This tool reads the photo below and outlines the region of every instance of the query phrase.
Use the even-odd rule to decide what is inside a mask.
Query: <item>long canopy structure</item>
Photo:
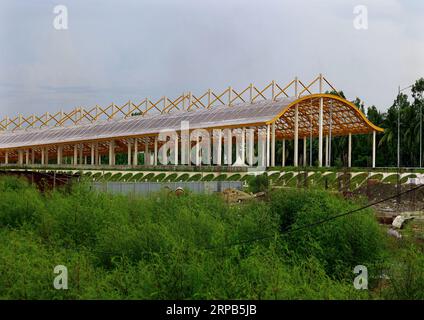
[[[127,165],[135,166],[140,165],[138,154],[144,152],[144,165],[158,165],[159,148],[168,142],[158,139],[161,132],[174,132],[169,137],[173,144],[163,152],[161,162],[177,165],[194,163],[196,165],[206,164],[243,166],[250,165],[275,166],[275,140],[283,140],[283,152],[281,164],[285,166],[285,140],[294,140],[294,166],[299,166],[299,140],[303,138],[303,161],[306,166],[307,141],[318,137],[318,164],[323,166],[323,142],[326,137],[326,166],[330,165],[328,153],[332,151],[329,142],[333,136],[348,136],[348,165],[351,166],[351,140],[353,134],[373,134],[373,166],[375,166],[375,134],[384,130],[371,123],[355,105],[340,96],[333,94],[318,93],[304,96],[280,97],[254,102],[245,102],[191,111],[179,111],[170,113],[150,115],[135,115],[117,120],[113,119],[69,126],[46,128],[30,128],[0,133],[0,161],[4,164],[15,163],[22,166],[36,164],[47,165],[52,164],[61,165],[65,163],[100,165],[103,157],[111,166],[115,165],[116,153],[126,153],[128,157]],[[215,143],[213,149],[203,150],[204,145],[202,135],[187,136],[183,133],[196,133],[197,128],[211,133]],[[258,149],[258,161],[253,161],[254,149]],[[232,162],[234,147],[237,159]],[[53,159],[48,155],[56,155]]]

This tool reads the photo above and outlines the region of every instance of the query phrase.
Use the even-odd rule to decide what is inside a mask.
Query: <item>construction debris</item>
[[[387,232],[388,234],[388,235],[392,236],[398,239],[401,239],[402,237],[402,235],[396,230],[392,228],[390,228],[390,230],[389,228]]]
[[[403,225],[404,221],[405,223],[405,218],[401,215],[399,215],[393,220],[392,225],[392,226],[398,229],[401,229]]]
[[[265,192],[260,192],[255,194],[251,193],[247,193],[236,189],[230,188],[223,190],[222,194],[227,202],[230,203],[238,203],[256,198],[265,196]]]

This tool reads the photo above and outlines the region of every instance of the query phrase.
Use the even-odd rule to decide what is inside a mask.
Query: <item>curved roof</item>
[[[322,97],[324,104],[324,133],[328,132],[331,125],[332,135],[360,134],[384,130],[371,123],[357,107],[348,101],[335,95],[323,94],[317,94],[298,98],[293,97],[279,99],[274,101],[268,100],[252,103],[243,103],[232,106],[222,106],[209,109],[190,112],[185,111],[174,113],[149,116],[136,116],[126,119],[105,121],[68,127],[60,127],[40,129],[31,129],[0,133],[0,149],[11,149],[46,145],[65,144],[88,141],[96,141],[153,135],[163,131],[180,131],[182,121],[188,121],[191,129],[206,129],[249,126],[263,126],[275,122],[280,130],[277,130],[277,137],[289,138],[294,136],[294,122],[295,106],[298,105],[299,117],[299,136],[318,136],[318,128],[319,102]]]

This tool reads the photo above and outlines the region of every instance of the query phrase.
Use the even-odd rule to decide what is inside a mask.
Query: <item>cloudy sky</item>
[[[221,89],[231,85],[235,88],[243,88],[252,82],[261,86],[274,79],[280,82],[287,82],[297,75],[308,82],[321,72],[350,98],[361,97],[367,105],[375,105],[382,111],[392,104],[398,85],[407,86],[424,75],[424,0],[319,0],[263,0],[259,1],[245,0],[60,0],[0,0],[0,117],[7,115],[53,112],[60,109],[69,110],[76,106],[106,105],[112,102],[122,104],[129,100],[138,101],[147,96],[153,99],[166,95],[172,97],[189,90],[199,93],[209,88]],[[68,30],[57,31],[53,26],[53,8],[60,3],[68,8]],[[366,5],[368,9],[369,26],[367,31],[354,29],[354,7],[358,5]]]

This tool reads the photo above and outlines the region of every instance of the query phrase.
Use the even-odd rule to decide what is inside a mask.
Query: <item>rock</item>
[[[401,239],[402,237],[402,236],[398,231],[391,228],[392,229],[388,229],[387,234],[388,232],[388,235],[392,236],[398,239]]]
[[[392,226],[396,228],[401,229],[404,222],[405,222],[405,218],[403,216],[399,215],[393,220],[392,225]]]
[[[182,187],[178,187],[175,191],[175,194],[178,196],[180,196],[184,194],[184,189]]]

